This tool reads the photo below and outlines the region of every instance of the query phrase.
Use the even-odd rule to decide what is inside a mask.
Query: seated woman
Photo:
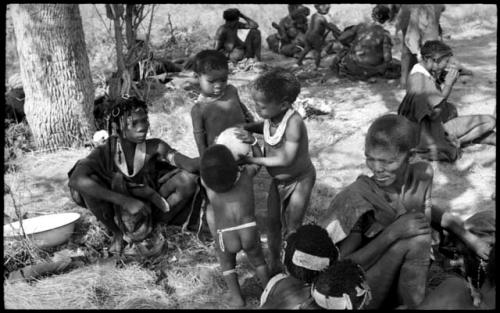
[[[369,128],[366,136],[365,145],[366,163],[373,176],[360,175],[355,182],[348,186],[336,196],[320,220],[334,242],[338,245],[341,258],[351,259],[365,270],[367,282],[371,289],[373,298],[366,308],[389,308],[399,305],[391,302],[397,300],[409,308],[415,308],[424,299],[431,248],[431,225],[438,229],[444,229],[454,234],[481,258],[486,258],[489,251],[489,245],[477,236],[466,229],[461,219],[438,207],[432,205],[431,196],[433,176],[433,168],[426,162],[409,162],[416,140],[415,125],[402,116],[390,114],[377,118]]]
[[[455,61],[451,59],[453,54],[451,48],[441,41],[434,40],[425,42],[421,49],[422,60],[413,67],[407,81],[407,92],[398,109],[398,114],[402,115],[420,126],[420,142],[418,146],[418,152],[422,153],[422,157],[433,160],[453,162],[459,157],[459,148],[467,144],[478,143],[496,145],[496,118],[490,114],[458,116],[456,108],[447,100],[458,78],[460,70]],[[446,72],[444,82],[439,85],[438,80]]]
[[[305,43],[304,38],[308,26],[307,17],[310,13],[309,8],[299,4],[289,4],[288,9],[289,15],[288,15],[280,20],[279,25],[273,22],[272,25],[278,32],[267,37],[266,41],[268,42],[269,49],[276,53],[282,54],[289,57],[293,57],[303,50]]]
[[[232,8],[224,11],[223,16],[225,23],[218,28],[215,35],[214,49],[223,53],[234,65],[245,58],[261,61],[261,31],[258,29],[259,25],[255,21],[243,14],[237,8]],[[250,29],[244,41],[241,40],[238,36],[238,29]],[[246,23],[240,22],[241,17]]]
[[[113,102],[106,115],[110,135],[104,144],[98,146],[86,157],[78,161],[68,173],[71,196],[77,204],[87,208],[95,215],[98,221],[102,222],[113,237],[109,251],[118,254],[122,252],[124,240],[131,244],[144,240],[151,232],[156,223],[183,225],[188,223],[193,212],[194,197],[198,191],[197,177],[194,173],[199,170],[198,159],[192,159],[178,152],[162,140],[157,138],[146,139],[149,127],[146,103],[134,97],[129,98],[121,98]]]
[[[338,39],[345,47],[335,56],[330,67],[334,74],[345,76],[355,80],[365,80],[375,76],[380,76],[388,78],[398,78],[400,73],[400,62],[392,59],[392,44],[389,32],[383,28],[382,24],[390,18],[390,8],[383,6],[376,6],[372,12],[373,24],[363,23],[348,27],[343,31]]]

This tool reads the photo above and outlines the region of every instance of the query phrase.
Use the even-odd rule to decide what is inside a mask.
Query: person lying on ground
[[[330,66],[331,71],[324,79],[324,81],[333,75],[345,76],[354,80],[366,80],[373,77],[382,77],[392,79],[399,77],[400,69],[399,61],[393,59],[391,50],[392,48],[392,43],[389,32],[383,28],[383,24],[390,18],[390,9],[384,6],[375,6],[372,12],[373,23],[362,23],[348,27],[341,33],[338,39],[345,47],[334,57]]]
[[[261,34],[258,29],[259,25],[255,21],[244,15],[237,8],[232,8],[224,11],[223,16],[225,23],[218,28],[215,35],[214,49],[223,53],[229,61],[231,61],[234,65],[245,58],[254,58],[258,61],[261,61]],[[238,36],[238,29],[251,29],[243,42]],[[238,21],[241,17],[246,22],[244,23]]]
[[[326,36],[330,30],[336,39],[340,34],[340,31],[337,26],[332,23],[328,22],[325,16],[330,11],[330,4],[316,4],[315,7],[317,12],[311,16],[311,21],[305,36],[305,48],[300,54],[297,61],[297,65],[302,67],[302,62],[306,55],[313,49],[316,69],[319,68],[321,60],[321,52],[325,43]]]
[[[328,235],[325,229],[317,225],[310,224],[308,225],[303,225],[287,237],[284,254],[285,273],[280,273],[271,278],[264,291],[261,296],[260,304],[260,308],[265,309],[306,309],[317,308],[311,295],[311,285],[317,276],[338,260],[339,256],[338,249]]]
[[[134,97],[117,99],[106,114],[107,118],[109,137],[104,144],[98,146],[85,158],[78,160],[68,174],[71,194],[76,203],[89,209],[106,227],[113,237],[109,251],[118,254],[122,251],[124,238],[136,242],[144,239],[158,223],[182,225],[192,209],[192,202],[197,189],[197,182],[198,160],[190,158],[175,150],[162,140],[157,138],[147,139],[149,124],[146,103]]]
[[[452,57],[453,53],[451,48],[441,41],[427,41],[421,48],[422,60],[413,67],[408,78],[406,94],[398,109],[398,114],[403,115],[420,126],[420,141],[418,149],[422,157],[434,160],[453,162],[459,157],[460,147],[471,144],[483,144],[496,145],[496,120],[493,115],[485,114],[458,116],[457,109],[448,99],[456,82],[459,77],[460,67]],[[445,81],[441,84],[437,83],[438,78],[443,75],[445,71]]]
[[[290,72],[281,68],[276,68],[259,76],[252,84],[252,95],[257,113],[265,121],[242,125],[242,129],[264,135],[264,143],[265,157],[245,157],[244,160],[250,163],[265,166],[272,178],[269,189],[268,202],[268,232],[269,248],[271,256],[270,265],[270,271],[272,275],[281,271],[280,257],[282,240],[289,234],[293,232],[301,225],[308,206],[311,194],[316,178],[316,171],[309,154],[307,129],[301,116],[291,107],[300,92],[300,81]],[[247,143],[251,143],[256,139],[251,135],[245,136],[245,134],[239,138]]]
[[[244,251],[250,262],[254,266],[263,289],[269,280],[268,271],[261,244],[255,216],[253,184],[253,178],[261,168],[257,165],[249,165],[239,166],[232,153],[225,145],[216,144],[209,147],[202,156],[200,165],[201,179],[210,203],[207,210],[207,220],[212,236],[216,239],[215,248],[224,279],[229,289],[227,300],[232,307],[241,307],[245,305],[245,301],[242,295],[235,268],[236,264],[236,256],[239,251]],[[252,148],[253,154],[257,157],[263,155],[256,141]]]
[[[401,303],[390,303],[397,300],[411,309],[419,305],[424,298],[431,250],[431,228],[442,229],[454,234],[481,258],[486,258],[489,251],[488,244],[465,228],[461,219],[442,208],[432,204],[431,196],[433,176],[433,168],[426,162],[409,163],[417,140],[415,125],[400,115],[390,114],[377,118],[368,129],[365,141],[366,164],[373,176],[360,175],[357,180],[338,194],[320,219],[334,242],[339,246],[341,258],[351,259],[365,269],[367,282],[371,289],[373,298],[366,308],[392,308]]]

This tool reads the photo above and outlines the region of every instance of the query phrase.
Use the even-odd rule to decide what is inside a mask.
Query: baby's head
[[[339,253],[338,249],[329,236],[326,230],[317,225],[303,225],[287,237],[284,255],[284,263],[289,273],[296,278],[307,283],[311,283],[315,277],[339,258]]]
[[[408,165],[411,154],[417,143],[417,130],[414,124],[404,117],[400,115],[392,114],[387,114],[376,119],[369,128],[365,140],[365,151],[366,163],[369,169],[373,172],[376,183],[383,187],[391,186],[400,176],[404,175]]]
[[[388,5],[384,4],[378,4],[373,8],[372,13],[372,18],[373,20],[382,24],[384,23],[391,18],[391,10]]]
[[[328,14],[328,13],[330,9],[330,4],[315,4],[314,7],[316,8],[317,12],[323,15]]]
[[[227,85],[228,73],[228,60],[221,52],[214,50],[204,50],[195,55],[194,68],[195,76],[198,78],[202,94],[206,96],[218,96],[223,94]]]
[[[203,182],[210,189],[218,193],[223,193],[229,191],[233,186],[237,179],[238,173],[238,166],[230,150],[225,145],[216,144],[209,147],[203,154],[200,161],[200,175]]]
[[[252,97],[256,105],[255,107],[258,114],[265,119],[269,119],[278,115],[284,111],[288,110],[296,99],[300,92],[301,87],[298,78],[292,73],[282,68],[275,68],[259,76],[252,84]]]
[[[371,299],[371,293],[363,270],[359,265],[348,259],[336,261],[317,277],[312,288],[312,295],[315,300],[316,304],[325,309],[341,310],[348,309],[352,309],[357,310],[364,309]]]

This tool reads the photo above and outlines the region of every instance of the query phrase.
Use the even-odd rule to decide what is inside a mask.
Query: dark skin
[[[173,150],[166,143],[159,139],[152,139],[146,140],[146,136],[149,126],[147,114],[142,108],[131,113],[131,118],[123,133],[119,133],[119,138],[123,151],[126,163],[130,173],[133,167],[136,145],[140,143],[146,142],[146,156],[145,163],[147,163],[153,155],[158,157],[159,160],[163,161],[167,160],[167,153]],[[70,179],[69,184],[73,189],[97,199],[118,205],[132,215],[142,213],[147,214],[151,212],[149,206],[139,199],[115,192],[108,188],[98,183],[90,177],[95,174],[87,167],[76,167],[74,172]],[[180,153],[176,152],[173,157],[176,165],[181,168],[189,172],[197,172],[199,169],[198,159],[192,159]],[[124,235],[118,232],[113,234],[113,238],[110,251],[115,252],[120,252]],[[172,173],[168,173],[159,179],[160,183],[164,182],[179,172]],[[170,208],[177,204],[171,199],[167,198]]]
[[[236,48],[244,48],[244,43],[239,38],[237,34],[238,29],[257,29],[259,25],[253,20],[239,12],[239,17],[246,21],[243,23],[238,20],[231,21],[227,21],[221,26],[217,30],[215,36],[214,49],[218,51],[225,51],[229,52]]]
[[[298,58],[297,65],[302,66],[302,62],[306,55],[312,50],[314,51],[314,56],[316,68],[319,68],[320,63],[321,59],[321,52],[324,41],[326,35],[326,31],[329,30],[336,32],[337,29],[335,25],[331,23],[328,23],[324,15],[328,14],[331,5],[316,5],[317,13],[313,14],[309,27],[306,33],[306,44],[304,49]]]
[[[207,212],[207,220],[211,232],[214,238],[218,238],[217,229],[223,229],[247,223],[255,220],[254,205],[253,178],[258,172],[261,166],[253,165],[244,165],[241,170],[239,179],[235,183],[232,189],[223,193],[216,193],[205,185],[203,181],[201,182],[206,188],[208,198],[210,203]],[[251,264],[256,268],[257,275],[263,288],[267,285],[269,277],[260,241],[260,237],[256,227],[251,227],[224,233],[223,237],[225,249],[224,253],[220,248],[220,243],[216,243],[216,251],[223,272],[234,268],[236,263],[236,256],[239,251],[244,250]],[[245,301],[241,293],[240,287],[236,273],[223,276],[229,288],[228,301],[232,306],[240,307],[245,305]],[[260,147],[256,144],[252,147],[253,155],[257,157],[262,155]]]

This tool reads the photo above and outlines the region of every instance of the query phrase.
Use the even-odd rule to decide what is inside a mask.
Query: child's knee
[[[236,265],[236,260],[235,255],[229,253],[219,252],[219,259],[222,271],[224,272],[225,271],[234,270]]]

